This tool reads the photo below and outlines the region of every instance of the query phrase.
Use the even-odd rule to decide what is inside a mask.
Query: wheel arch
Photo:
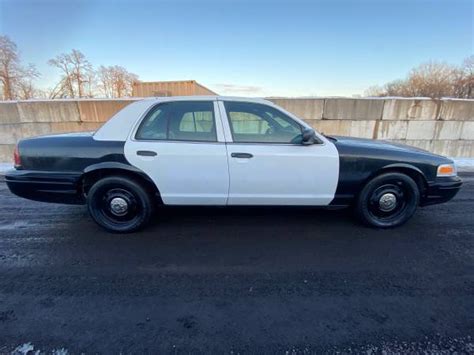
[[[427,179],[424,173],[417,167],[410,164],[402,163],[395,163],[384,166],[376,171],[366,180],[362,186],[364,186],[371,180],[377,176],[387,173],[391,172],[398,173],[402,173],[410,177],[414,180],[418,187],[420,192],[420,195],[423,196],[428,186]]]
[[[144,172],[137,168],[120,162],[104,162],[89,166],[85,169],[80,181],[80,187],[83,194],[87,194],[91,186],[96,182],[102,178],[110,176],[122,176],[130,178],[137,181],[143,185],[146,189],[157,197],[159,203],[162,203],[160,191],[156,185]]]

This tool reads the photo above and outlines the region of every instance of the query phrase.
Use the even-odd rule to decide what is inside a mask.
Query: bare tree
[[[85,97],[93,93],[91,90],[87,91],[86,86],[92,87],[93,83],[91,83],[93,68],[90,62],[88,61],[83,53],[75,49],[74,49],[69,53],[63,53],[48,61],[49,64],[58,68],[63,73],[60,81],[52,91],[50,95],[51,98],[60,97]]]
[[[100,66],[97,72],[99,87],[103,95],[108,98],[130,96],[132,92],[132,88],[133,82],[138,81],[138,76],[135,74],[129,72],[124,68],[120,66]]]
[[[391,82],[390,82],[385,85],[385,94],[380,96],[414,96],[413,90],[410,87],[407,80],[395,80]]]
[[[462,65],[456,72],[456,76],[454,86],[455,96],[461,98],[474,98],[474,54],[464,60]]]
[[[370,97],[375,97],[384,96],[385,92],[385,89],[382,87],[378,85],[374,85],[365,90],[364,95]]]
[[[453,85],[456,68],[445,63],[431,62],[421,64],[421,65],[411,70],[407,78],[403,80],[397,80],[390,82],[385,85],[384,96],[421,97],[427,97],[436,98],[452,96],[454,95],[454,87]]]
[[[39,77],[39,74],[34,65],[30,64],[26,67],[22,71],[24,75],[16,84],[16,91],[18,99],[26,100],[34,98],[39,96],[39,90],[33,83],[35,79]]]
[[[70,63],[69,56],[65,54],[61,54],[54,59],[49,60],[48,63],[58,68],[62,71],[62,76],[60,82],[56,84],[55,88],[53,89],[51,94],[51,98],[56,98],[57,96],[66,97],[75,97],[74,78],[71,67]]]
[[[413,96],[419,96],[435,98],[439,98],[445,96],[454,96],[454,86],[453,86],[456,67],[454,67],[445,63],[431,62],[421,64],[421,65],[411,71],[408,78],[408,87],[412,90]]]
[[[85,78],[84,95],[90,98],[96,96],[97,79],[97,75],[95,71],[91,70],[87,74]]]
[[[2,89],[2,98],[5,100],[21,99],[33,97],[34,89],[33,82],[39,75],[35,67],[31,64],[26,67],[22,66],[16,44],[6,36],[0,36],[0,82]]]
[[[381,88],[378,86],[376,91],[373,86],[366,92],[368,96],[380,96],[427,97],[436,98],[447,97],[474,98],[474,55],[465,60],[462,66],[460,67],[438,62],[430,62],[424,63],[411,70],[406,79],[395,80],[386,84]]]
[[[108,98],[110,98],[114,97],[113,84],[113,80],[112,71],[108,68],[112,68],[110,67],[100,66],[97,72],[99,89],[104,96]]]

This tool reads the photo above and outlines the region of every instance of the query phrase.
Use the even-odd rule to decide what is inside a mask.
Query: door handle
[[[241,153],[237,152],[235,153],[231,153],[231,157],[234,158],[245,158],[249,159],[253,157],[253,155],[249,153]]]
[[[137,155],[142,156],[156,156],[157,154],[157,153],[153,151],[144,150],[140,150],[136,152]]]

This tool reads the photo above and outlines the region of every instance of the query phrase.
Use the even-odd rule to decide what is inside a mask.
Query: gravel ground
[[[116,353],[282,353],[449,353],[474,353],[474,207],[474,177],[466,177],[463,189],[454,200],[446,204],[420,209],[409,223],[397,229],[382,231],[362,227],[354,222],[348,210],[331,211],[303,208],[170,208],[160,210],[153,224],[143,232],[126,236],[111,235],[101,230],[89,219],[84,206],[66,206],[28,201],[11,195],[4,183],[0,183],[0,353],[25,353],[31,349],[58,354],[83,352]]]

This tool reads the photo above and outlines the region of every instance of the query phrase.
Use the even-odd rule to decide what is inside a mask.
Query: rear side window
[[[160,104],[150,111],[140,125],[135,136],[136,140],[160,140],[183,141],[217,141],[215,126],[214,109],[213,101],[177,101]]]

